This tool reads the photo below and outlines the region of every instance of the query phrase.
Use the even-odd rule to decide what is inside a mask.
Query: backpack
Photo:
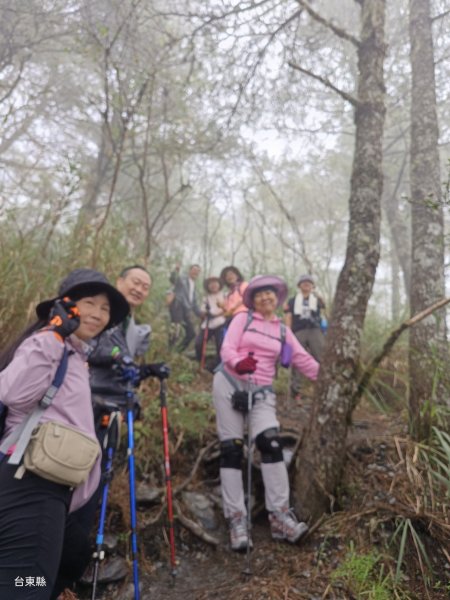
[[[287,368],[289,367],[291,362],[292,356],[292,347],[286,343],[286,325],[280,320],[280,338],[277,338],[269,334],[263,333],[255,329],[249,328],[253,320],[253,310],[249,310],[246,323],[244,327],[243,332],[250,331],[258,333],[277,340],[281,342],[281,348],[280,352],[279,361],[282,367]]]

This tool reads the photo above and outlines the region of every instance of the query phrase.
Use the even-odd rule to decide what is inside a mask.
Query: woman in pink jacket
[[[269,516],[272,538],[296,543],[308,528],[306,524],[298,521],[289,506],[289,483],[287,469],[284,462],[276,412],[276,397],[272,388],[278,361],[287,344],[291,352],[290,364],[311,380],[316,380],[320,365],[304,349],[289,329],[285,328],[276,314],[276,309],[284,304],[287,294],[287,285],[281,278],[272,275],[254,276],[243,294],[244,305],[251,311],[237,314],[231,322],[221,350],[222,366],[214,376],[213,393],[221,452],[220,471],[222,495],[225,518],[229,521],[231,548],[237,551],[245,550],[252,545],[247,526],[242,474],[243,442],[244,434],[246,399],[250,384],[253,394],[253,404],[250,414],[252,437],[261,454],[261,469],[265,490],[265,501]]]
[[[3,440],[34,410],[52,382],[63,354],[64,346],[68,351],[67,369],[63,380],[50,406],[44,410],[39,422],[54,421],[72,427],[96,440],[87,365],[88,341],[106,329],[124,320],[129,312],[129,305],[125,299],[108,281],[104,275],[91,269],[76,269],[62,281],[57,297],[39,304],[36,309],[38,319],[0,358],[0,400],[8,409]],[[11,600],[53,600],[59,595],[57,576],[74,580],[81,576],[86,564],[81,558],[90,556],[88,535],[84,531],[65,528],[68,513],[83,505],[97,488],[100,475],[100,460],[94,465],[86,482],[73,489],[46,479],[27,470],[21,479],[16,478],[18,467],[7,462],[15,447],[10,447],[0,462],[0,598]],[[61,565],[62,549],[67,546],[72,548],[74,556],[80,555],[79,564]]]
[[[248,283],[244,279],[240,271],[235,266],[230,265],[223,268],[220,275],[220,279],[223,285],[226,285],[228,290],[223,301],[220,305],[223,310],[228,324],[234,316],[240,312],[246,312],[247,308],[243,302],[243,296]]]

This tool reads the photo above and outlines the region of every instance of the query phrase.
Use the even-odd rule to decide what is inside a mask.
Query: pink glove
[[[249,355],[245,358],[241,360],[236,364],[234,368],[237,373],[242,375],[245,374],[251,374],[255,372],[258,361],[253,358],[254,357]]]

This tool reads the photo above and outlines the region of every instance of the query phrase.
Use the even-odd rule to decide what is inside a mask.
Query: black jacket
[[[93,349],[88,359],[90,370],[90,383],[92,393],[103,397],[120,396],[125,400],[126,394],[126,385],[121,379],[120,374],[113,367],[118,361],[112,357],[113,349],[117,347],[121,356],[128,356],[134,360],[137,357],[143,356],[149,347],[151,330],[150,325],[137,325],[132,316],[119,325],[104,332],[93,341]]]

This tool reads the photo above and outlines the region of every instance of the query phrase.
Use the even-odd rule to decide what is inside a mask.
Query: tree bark
[[[382,167],[382,143],[385,114],[385,92],[383,70],[385,51],[384,31],[385,15],[385,0],[364,0],[361,7],[361,32],[358,47],[358,94],[355,112],[355,147],[351,180],[349,229],[345,264],[339,276],[325,349],[317,386],[317,397],[301,451],[296,461],[295,504],[298,514],[305,518],[317,518],[333,504],[335,489],[339,483],[346,456],[346,438],[353,397],[357,387],[361,336],[368,302],[372,289],[379,258],[381,203],[383,178]]]
[[[409,22],[411,50],[412,86],[411,109],[411,138],[410,161],[412,235],[412,251],[410,301],[411,314],[417,313],[445,295],[444,274],[444,232],[440,169],[438,147],[438,124],[437,120],[433,42],[429,0],[410,0],[409,6],[410,10]],[[409,349],[410,394],[409,399],[411,433],[417,439],[427,438],[430,432],[432,407],[438,396],[442,377],[445,352],[445,309],[427,318],[411,331]]]

